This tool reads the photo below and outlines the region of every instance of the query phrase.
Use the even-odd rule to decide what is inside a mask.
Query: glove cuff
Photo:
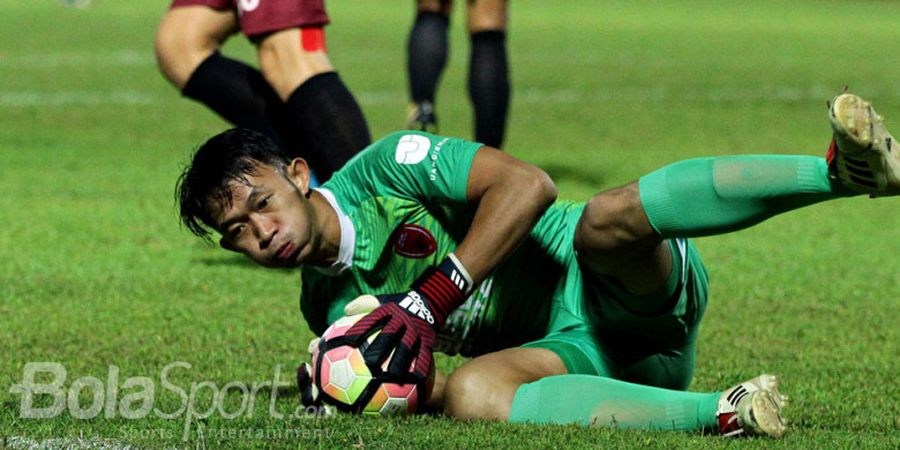
[[[466,269],[454,254],[450,252],[438,267],[438,270],[449,275],[453,281],[454,274],[455,272],[457,277],[461,277],[461,280],[456,284],[463,292],[464,297],[470,294],[474,284],[472,278]]]
[[[471,277],[455,256],[451,253],[437,266],[429,269],[414,283],[413,289],[423,294],[429,300],[428,304],[435,318],[435,328],[440,329],[444,324],[449,313],[461,305],[466,297],[471,291],[473,284]]]

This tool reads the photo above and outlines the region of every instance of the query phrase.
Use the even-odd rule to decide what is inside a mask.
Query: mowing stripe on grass
[[[616,101],[643,102],[701,102],[713,104],[722,103],[764,101],[773,102],[816,101],[832,98],[840,89],[823,86],[784,86],[772,88],[749,89],[734,87],[685,88],[669,86],[630,86],[626,87],[613,87],[589,93],[573,89],[549,89],[525,88],[515,91],[514,102],[524,104],[580,104]],[[166,101],[156,92],[126,90],[109,92],[97,91],[28,92],[0,91],[0,106],[14,107],[37,106],[107,105],[153,105]],[[362,105],[380,105],[401,104],[406,95],[402,90],[392,91],[364,91],[355,94]],[[900,97],[900,87],[886,94],[891,97]]]
[[[154,66],[156,62],[152,52],[143,50],[126,49],[110,52],[76,51],[68,51],[15,54],[4,54],[0,61],[0,69],[37,69],[71,67],[88,67],[92,68],[103,66],[111,67],[120,66]]]
[[[159,103],[157,95],[139,91],[127,90],[110,92],[94,91],[33,92],[22,92],[0,91],[0,105],[10,107],[35,106],[59,106],[82,105],[147,105]]]
[[[58,449],[78,449],[101,450],[127,450],[136,449],[136,447],[109,439],[91,438],[55,438],[40,440],[19,436],[11,436],[0,439],[0,443],[6,448],[13,449],[43,450]]]

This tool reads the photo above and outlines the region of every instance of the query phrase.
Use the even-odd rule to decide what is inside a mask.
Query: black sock
[[[433,103],[438,82],[446,63],[448,52],[448,17],[436,12],[419,12],[409,37],[407,51],[407,67],[410,86],[410,93],[413,101],[419,103],[425,101]]]
[[[303,134],[307,136],[311,146],[307,152],[308,158],[320,181],[326,181],[354,155],[371,143],[369,131],[361,109],[353,96],[335,72],[328,72],[314,76],[303,83],[291,94],[287,101],[288,114],[294,124],[298,124]]]
[[[215,52],[201,63],[191,75],[182,91],[183,95],[203,103],[226,120],[238,127],[247,128],[266,134],[280,145],[288,145],[278,131],[280,126],[271,119],[284,117],[284,104],[258,70],[241,62],[222,56],[219,52]]]
[[[480,31],[471,35],[471,49],[468,84],[469,94],[474,107],[475,125],[475,140],[493,147],[500,148],[503,140],[509,100],[510,90],[505,42],[505,31]]]

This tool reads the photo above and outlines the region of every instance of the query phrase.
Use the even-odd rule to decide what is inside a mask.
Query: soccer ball
[[[429,375],[427,382],[417,384],[408,380],[400,380],[392,379],[385,373],[390,357],[380,366],[370,366],[363,360],[363,352],[379,333],[373,333],[358,349],[345,344],[343,336],[364,314],[346,316],[333,323],[323,334],[317,348],[312,351],[312,380],[325,403],[335,406],[340,411],[352,413],[389,415],[402,415],[418,411],[430,392],[433,382],[433,370]]]

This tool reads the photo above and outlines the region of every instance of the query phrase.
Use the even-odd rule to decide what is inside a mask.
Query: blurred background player
[[[234,125],[264,133],[293,154],[307,158],[321,180],[325,181],[351,157],[372,141],[361,108],[333,68],[327,54],[323,27],[329,22],[322,0],[174,0],[160,24],[155,43],[158,64],[163,74],[185,96],[201,102]],[[222,55],[219,50],[224,41],[240,29],[257,48],[260,70]]]
[[[508,5],[507,0],[467,0],[467,26],[471,42],[468,78],[468,91],[474,110],[474,140],[495,148],[502,148],[509,102],[510,88],[505,40]],[[436,89],[447,59],[448,51],[448,27],[452,4],[452,0],[417,0],[417,15],[409,37],[407,66],[412,104],[408,107],[407,128],[436,133],[437,123],[434,108]]]

